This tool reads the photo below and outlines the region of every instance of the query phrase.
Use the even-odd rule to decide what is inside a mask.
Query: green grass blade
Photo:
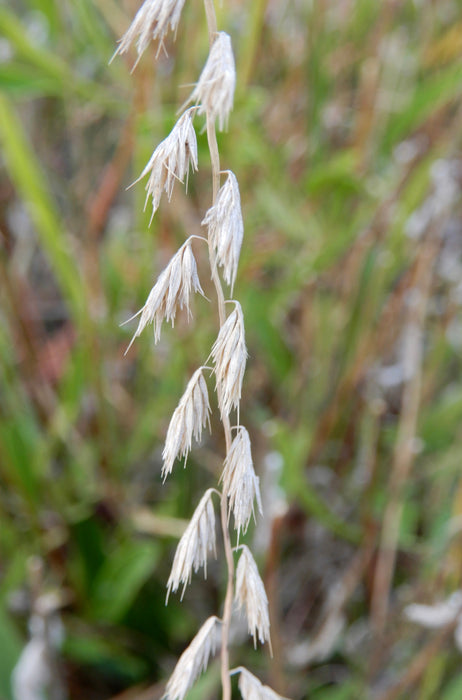
[[[8,172],[19,194],[25,202],[31,217],[37,229],[38,236],[49,259],[64,297],[69,304],[76,319],[81,317],[83,305],[83,284],[76,269],[75,262],[66,243],[63,226],[50,195],[45,184],[45,179],[33,150],[27,139],[20,120],[8,98],[0,93],[0,141],[7,164]]]

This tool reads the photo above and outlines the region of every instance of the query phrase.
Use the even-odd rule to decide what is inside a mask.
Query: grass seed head
[[[167,433],[163,456],[162,476],[164,480],[172,472],[173,464],[178,457],[186,457],[191,449],[193,436],[196,441],[200,441],[203,428],[209,423],[210,407],[207,387],[201,368],[193,374],[179,403],[172,416]]]
[[[181,584],[183,584],[182,597],[191,578],[193,569],[196,574],[200,566],[204,566],[204,573],[205,579],[207,574],[207,560],[208,552],[212,551],[216,557],[216,537],[215,516],[212,499],[213,489],[208,489],[203,496],[196,509],[189,524],[181,538],[177,547],[170,575],[167,584],[167,602],[171,591],[176,592]]]
[[[215,252],[217,263],[224,268],[224,277],[227,283],[231,288],[232,293],[236,276],[244,231],[244,227],[241,206],[239,188],[236,177],[232,172],[228,170],[226,183],[220,188],[215,203],[207,212],[202,224],[208,226],[208,237]]]
[[[230,36],[224,32],[218,32],[215,40],[210,50],[208,58],[197,83],[190,97],[190,101],[198,105],[199,114],[208,113],[214,121],[218,120],[218,126],[221,131],[227,127],[228,118],[233,106],[236,77],[236,71]]]
[[[233,511],[234,525],[239,537],[241,531],[245,533],[252,515],[254,515],[254,501],[256,500],[259,511],[262,515],[262,505],[258,478],[255,473],[252,460],[250,439],[247,430],[242,426],[238,426],[236,435],[225,460],[223,473],[221,479],[223,486],[223,493],[229,500],[229,512]]]
[[[198,170],[197,139],[192,120],[196,108],[192,107],[183,113],[168,136],[158,145],[141,174],[135,181],[133,185],[150,173],[146,188],[146,195],[145,208],[150,197],[152,201],[152,213],[151,220],[159,206],[162,192],[165,191],[170,202],[175,181],[187,182],[190,166],[194,172]]]
[[[242,544],[241,552],[236,572],[236,586],[235,597],[240,607],[245,609],[248,625],[248,629],[253,638],[255,647],[257,638],[262,644],[266,641],[270,642],[270,625],[268,607],[268,601],[263,582],[259,574],[257,566],[253,557],[248,547]]]
[[[214,654],[219,643],[218,633],[219,629],[220,621],[217,617],[212,616],[204,623],[197,634],[181,656],[167,684],[164,700],[183,700],[190,689],[201,672],[206,670],[210,656]]]
[[[214,363],[220,411],[222,416],[229,415],[232,408],[238,409],[241,396],[242,383],[246,365],[247,353],[245,342],[244,320],[240,303],[233,300],[235,307],[233,311],[228,317],[220,330],[211,352]]]
[[[132,23],[127,31],[119,41],[119,45],[113,57],[127,53],[131,46],[135,43],[138,57],[134,67],[149,44],[151,39],[160,41],[157,55],[163,46],[163,39],[170,29],[176,33],[182,10],[185,0],[145,0],[136,15]]]
[[[262,684],[257,677],[256,677],[246,669],[241,667],[239,670],[240,674],[239,683],[239,689],[243,700],[288,700],[278,694],[268,686]]]
[[[170,261],[159,277],[156,283],[152,289],[144,306],[133,318],[140,315],[138,326],[126,352],[148,324],[152,323],[154,327],[154,336],[156,344],[160,339],[162,323],[164,319],[174,325],[177,308],[186,308],[189,317],[191,316],[190,305],[190,299],[191,291],[200,293],[205,296],[200,284],[195,259],[191,249],[191,241],[187,240]]]

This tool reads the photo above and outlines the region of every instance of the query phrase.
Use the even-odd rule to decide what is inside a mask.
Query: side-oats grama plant
[[[178,545],[167,585],[167,598],[181,587],[181,597],[194,572],[203,567],[206,576],[208,552],[216,553],[216,531],[214,497],[219,497],[221,526],[227,569],[227,583],[222,617],[212,616],[204,624],[181,656],[166,687],[165,700],[183,700],[199,675],[207,668],[210,656],[220,649],[222,693],[223,700],[231,700],[231,675],[239,675],[239,690],[244,700],[277,700],[282,698],[243,667],[229,669],[229,635],[234,601],[245,612],[249,633],[255,642],[270,643],[270,627],[267,596],[257,566],[249,548],[239,544],[240,532],[245,533],[255,510],[262,512],[259,482],[253,467],[249,434],[239,422],[239,406],[247,356],[242,308],[238,301],[225,298],[219,268],[232,296],[244,230],[238,182],[231,170],[221,171],[215,128],[225,129],[233,104],[236,75],[231,39],[225,32],[218,32],[213,0],[204,0],[210,47],[208,59],[187,103],[195,104],[181,115],[171,132],[157,147],[136,183],[150,173],[146,186],[146,203],[152,198],[152,216],[159,206],[163,190],[171,198],[175,180],[186,183],[190,171],[198,168],[197,144],[193,121],[196,116],[205,115],[207,135],[212,167],[213,200],[201,223],[207,229],[207,237],[189,236],[161,274],[140,311],[138,325],[129,347],[148,324],[153,324],[155,343],[159,341],[163,320],[174,322],[177,310],[184,308],[189,316],[191,291],[203,294],[191,245],[193,237],[207,242],[212,279],[216,291],[219,320],[219,332],[210,352],[212,367],[203,365],[195,371],[171,418],[163,454],[162,476],[164,480],[172,473],[175,461],[188,456],[193,440],[200,440],[203,429],[209,424],[210,406],[205,371],[215,374],[217,399],[225,436],[226,454],[220,482],[221,491],[210,487],[203,495]],[[151,40],[156,40],[159,54],[168,31],[176,32],[185,0],[144,0],[132,24],[120,41],[115,54],[124,54],[134,46],[137,53],[136,64]],[[232,547],[229,526],[232,513],[237,545]],[[235,554],[239,558],[235,572]]]

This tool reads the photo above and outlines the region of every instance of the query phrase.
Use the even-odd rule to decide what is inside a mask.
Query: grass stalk
[[[220,502],[220,514],[224,548],[227,567],[227,579],[226,592],[223,611],[221,634],[221,676],[223,700],[231,700],[230,668],[229,659],[229,634],[232,611],[232,605],[234,593],[234,562],[228,525],[229,519],[227,499],[226,493],[222,490]],[[206,119],[208,144],[210,153],[212,172],[212,205],[215,204],[219,188],[220,178],[220,160],[216,134],[215,121],[207,111]],[[213,281],[217,296],[220,328],[226,320],[225,307],[225,298],[218,272],[211,243],[209,238],[209,258]],[[209,44],[211,49],[217,30],[216,15],[213,0],[204,0],[209,36]],[[226,445],[226,452],[228,455],[232,441],[229,415],[223,415],[222,419]]]

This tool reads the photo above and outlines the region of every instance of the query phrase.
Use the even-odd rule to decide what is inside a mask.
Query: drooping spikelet
[[[190,689],[201,672],[205,671],[211,654],[214,654],[219,643],[218,627],[221,623],[217,617],[212,616],[204,623],[191,643],[183,653],[177,663],[172,675],[167,684],[164,700],[183,700]]]
[[[145,0],[136,15],[131,25],[119,42],[119,46],[114,54],[113,58],[118,54],[122,55],[127,52],[135,42],[138,56],[135,66],[138,62],[142,54],[147,47],[151,39],[159,40],[158,54],[163,45],[163,38],[168,32],[170,24],[171,31],[176,32],[185,0]]]
[[[207,555],[210,550],[216,555],[215,515],[212,500],[213,489],[208,489],[203,496],[196,509],[189,524],[181,538],[177,547],[170,575],[167,584],[167,602],[171,591],[176,592],[180,584],[183,584],[182,598],[187,585],[191,581],[192,569],[196,573],[200,566],[204,566],[204,576],[207,576]]]
[[[150,176],[145,188],[147,193],[145,204],[145,209],[150,196],[151,197],[153,210],[151,220],[159,206],[162,192],[164,189],[170,202],[173,191],[174,181],[178,180],[183,183],[188,177],[190,167],[196,172],[198,168],[197,139],[192,120],[196,108],[192,107],[183,113],[168,136],[158,145],[140,176],[135,181],[133,185],[140,181],[150,172]]]
[[[239,537],[241,530],[245,533],[252,515],[254,515],[254,500],[256,500],[259,511],[262,515],[262,506],[259,485],[259,480],[255,473],[252,460],[250,439],[247,430],[242,426],[238,426],[236,435],[227,454],[221,479],[223,486],[223,493],[229,500],[229,513],[233,511],[235,530],[236,528]]]
[[[239,302],[233,300],[235,308],[225,321],[212,348],[211,354],[214,362],[220,411],[222,416],[229,415],[232,408],[238,408],[241,395],[242,382],[245,369],[247,354],[242,310]]]
[[[231,171],[227,171],[227,180],[218,193],[215,204],[208,211],[201,225],[208,225],[208,237],[215,252],[218,264],[224,268],[224,278],[231,287],[232,292],[236,276],[244,230],[240,199],[239,187],[235,176]]]
[[[190,452],[193,435],[197,442],[201,439],[202,430],[209,422],[210,408],[207,387],[201,368],[193,374],[181,399],[172,416],[167,433],[165,445],[162,455],[163,459],[162,476],[164,480],[171,473],[175,460],[179,457],[185,457]]]
[[[220,131],[226,128],[229,115],[232,110],[236,78],[236,71],[230,36],[224,32],[218,32],[209,54],[208,58],[197,83],[191,95],[189,101],[199,104],[199,114],[208,113],[215,122],[217,118]]]
[[[190,298],[191,290],[205,296],[200,284],[195,259],[191,249],[191,241],[189,238],[175,254],[159,277],[156,283],[152,289],[144,306],[127,322],[141,314],[138,326],[125,354],[127,353],[134,341],[141,333],[148,324],[153,323],[155,343],[159,342],[162,324],[164,318],[174,324],[177,308],[186,308],[188,315],[191,315],[190,306]]]
[[[256,677],[246,669],[242,667],[233,670],[233,673],[240,672],[239,685],[239,689],[243,700],[288,700],[282,697],[268,686],[262,684],[257,677]]]
[[[252,636],[256,647],[257,634],[260,642],[270,641],[270,625],[268,607],[268,602],[263,582],[260,577],[256,563],[248,547],[242,544],[241,553],[236,572],[236,588],[235,597],[241,608],[245,608],[249,632]]]

